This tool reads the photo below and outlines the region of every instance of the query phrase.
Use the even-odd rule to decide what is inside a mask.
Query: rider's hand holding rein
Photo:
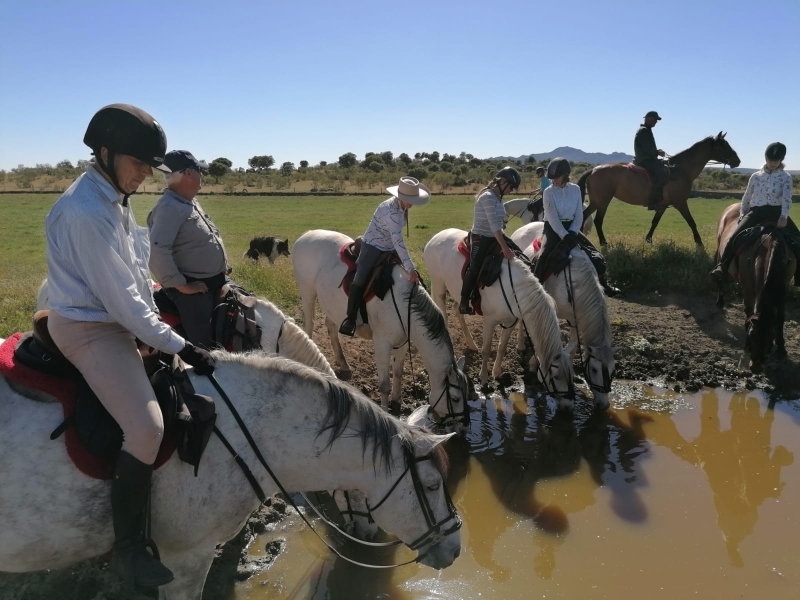
[[[421,277],[418,271],[414,270],[409,273],[408,278],[408,279],[411,283],[418,284],[421,282]]]
[[[215,367],[215,360],[211,354],[207,351],[194,345],[187,341],[183,349],[177,354],[183,361],[192,366],[197,374],[203,376],[207,376],[213,374]]]
[[[781,216],[777,222],[777,226],[778,228],[782,228],[786,227],[788,221],[788,217],[786,216]]]

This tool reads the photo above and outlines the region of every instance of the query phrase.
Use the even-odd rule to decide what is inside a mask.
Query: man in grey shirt
[[[173,171],[166,176],[167,188],[148,216],[151,250],[149,265],[150,269],[178,310],[186,338],[196,345],[206,348],[213,346],[212,315],[217,292],[226,283],[229,270],[226,253],[219,231],[194,197],[202,186],[201,171],[208,168],[208,164],[197,160],[189,151],[177,150],[166,154],[164,163]]]

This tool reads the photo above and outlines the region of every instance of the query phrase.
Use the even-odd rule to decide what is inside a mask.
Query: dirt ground
[[[775,398],[796,397],[800,394],[800,341],[797,324],[800,319],[800,306],[787,307],[786,343],[789,359],[785,361],[769,360],[762,375],[753,376],[742,361],[744,338],[742,304],[731,304],[724,312],[717,309],[713,297],[629,293],[609,300],[609,310],[617,356],[617,379],[669,387],[678,392],[693,392],[704,386],[734,389],[763,389]],[[106,561],[100,558],[60,571],[25,574],[0,574],[0,597],[4,600],[44,600],[67,598],[78,600],[139,600],[146,597],[121,593],[117,583],[108,576]],[[262,533],[285,514],[287,505],[280,499],[271,499],[249,522],[236,538],[220,548],[206,584],[203,599],[225,598],[234,584],[261,570],[282,551],[282,543],[273,543],[265,558],[253,559],[244,551],[256,534]],[[343,339],[342,344],[354,373],[349,382],[376,401],[379,397],[371,340]],[[403,384],[403,406],[400,413],[407,415],[427,398],[428,386],[421,359],[413,355],[413,378],[407,362]],[[523,390],[535,393],[536,387],[531,377],[524,373],[512,342],[505,363],[506,371],[499,382],[492,382],[490,387]],[[313,338],[332,363],[333,356],[322,318],[318,315]],[[465,345],[451,305],[448,311],[448,321],[458,357],[464,354]],[[480,369],[480,355],[467,351],[467,374],[477,383]],[[482,341],[481,317],[466,317],[473,336],[479,347]]]

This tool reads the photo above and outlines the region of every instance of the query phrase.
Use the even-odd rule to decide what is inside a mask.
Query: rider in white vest
[[[111,509],[115,536],[113,568],[136,587],[154,588],[171,582],[174,574],[146,550],[145,523],[153,467],[163,435],[163,417],[143,366],[135,338],[159,351],[178,355],[201,375],[213,373],[214,360],[209,353],[188,343],[160,320],[152,296],[152,283],[148,269],[149,246],[146,228],[138,228],[128,200],[154,169],[165,170],[166,137],[160,125],[148,113],[131,105],[113,104],[100,109],[90,121],[83,142],[93,150],[94,162],[58,200],[46,218],[46,242],[50,311],[49,327],[52,338],[65,357],[70,360],[123,431],[123,445],[116,463],[111,490]]]

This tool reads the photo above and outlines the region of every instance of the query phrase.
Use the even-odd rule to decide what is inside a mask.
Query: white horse
[[[580,363],[584,366],[586,381],[593,393],[595,405],[605,410],[609,405],[608,396],[615,370],[614,348],[606,298],[589,257],[579,247],[571,251],[569,267],[557,275],[550,276],[544,283],[544,289],[555,301],[559,318],[566,320],[570,327],[570,338],[581,351]],[[545,225],[539,222],[525,225],[517,230],[511,237],[529,258],[533,258],[536,253],[532,246],[533,240],[541,236]],[[498,350],[498,356],[504,356],[511,333],[510,329],[503,332]],[[522,329],[518,333],[518,348],[522,350],[524,340]]]
[[[513,217],[519,217],[524,224],[543,221],[543,210],[535,211],[531,210],[531,204],[537,198],[520,198],[502,202],[506,213],[506,224]],[[588,235],[591,231],[593,223],[593,215],[590,215],[584,222],[582,230],[585,235]]]
[[[274,304],[262,298],[258,298],[255,309],[256,323],[262,329],[261,346],[265,352],[282,356],[312,367],[328,375],[335,376],[332,368],[324,355],[292,318],[288,317]],[[37,310],[49,309],[47,278],[41,285],[37,294]]]
[[[562,347],[561,334],[554,303],[524,263],[515,258],[503,261],[500,277],[494,284],[481,290],[481,305],[483,313],[483,334],[481,384],[486,385],[488,378],[488,367],[494,330],[497,325],[510,328],[521,319],[530,337],[535,350],[530,365],[548,391],[564,394],[573,390],[573,370],[570,355],[572,349]],[[446,313],[446,295],[448,291],[455,300],[459,300],[462,285],[461,272],[465,259],[458,250],[458,245],[468,232],[457,229],[446,229],[433,236],[424,248],[424,258],[431,281],[432,295],[442,311]],[[475,343],[468,329],[463,314],[456,313],[468,347],[477,350]],[[491,375],[496,378],[502,374],[502,357],[498,352]],[[562,395],[560,401],[561,408],[570,408],[573,400]]]
[[[382,407],[388,407],[391,393],[391,402],[399,405],[402,389],[402,375],[406,343],[410,340],[418,350],[429,377],[430,389],[429,405],[443,421],[457,417],[465,427],[468,420],[466,401],[468,394],[468,381],[463,372],[464,358],[455,361],[453,345],[442,313],[422,286],[410,283],[407,272],[399,264],[393,267],[393,285],[382,301],[376,297],[366,303],[369,324],[357,327],[358,336],[374,340],[375,358]],[[342,233],[324,230],[313,230],[305,233],[295,242],[292,256],[293,266],[303,305],[304,329],[308,336],[312,336],[315,313],[315,302],[319,299],[335,356],[336,366],[345,374],[352,372],[339,343],[338,328],[346,315],[347,297],[340,286],[348,268],[339,257],[340,248],[353,240]],[[390,363],[393,357],[392,378],[390,381]]]
[[[448,567],[460,553],[460,522],[447,494],[440,470],[443,461],[441,443],[449,437],[430,434],[408,426],[381,410],[356,390],[299,363],[258,353],[233,354],[217,351],[215,376],[248,427],[255,443],[284,487],[290,491],[314,489],[359,489],[365,493],[377,524],[420,552],[420,562],[437,569]],[[110,551],[113,540],[109,482],[86,477],[72,464],[62,440],[50,441],[49,434],[63,419],[61,404],[34,401],[11,389],[4,377],[0,381],[0,571],[23,572],[63,568]],[[236,535],[260,502],[234,458],[214,435],[203,456],[199,477],[175,455],[152,476],[152,535],[160,550],[163,563],[175,574],[175,581],[160,589],[160,599],[199,600],[216,547]],[[262,466],[209,379],[190,374],[196,391],[216,398],[218,415],[216,425],[246,463],[268,497],[279,489]]]

